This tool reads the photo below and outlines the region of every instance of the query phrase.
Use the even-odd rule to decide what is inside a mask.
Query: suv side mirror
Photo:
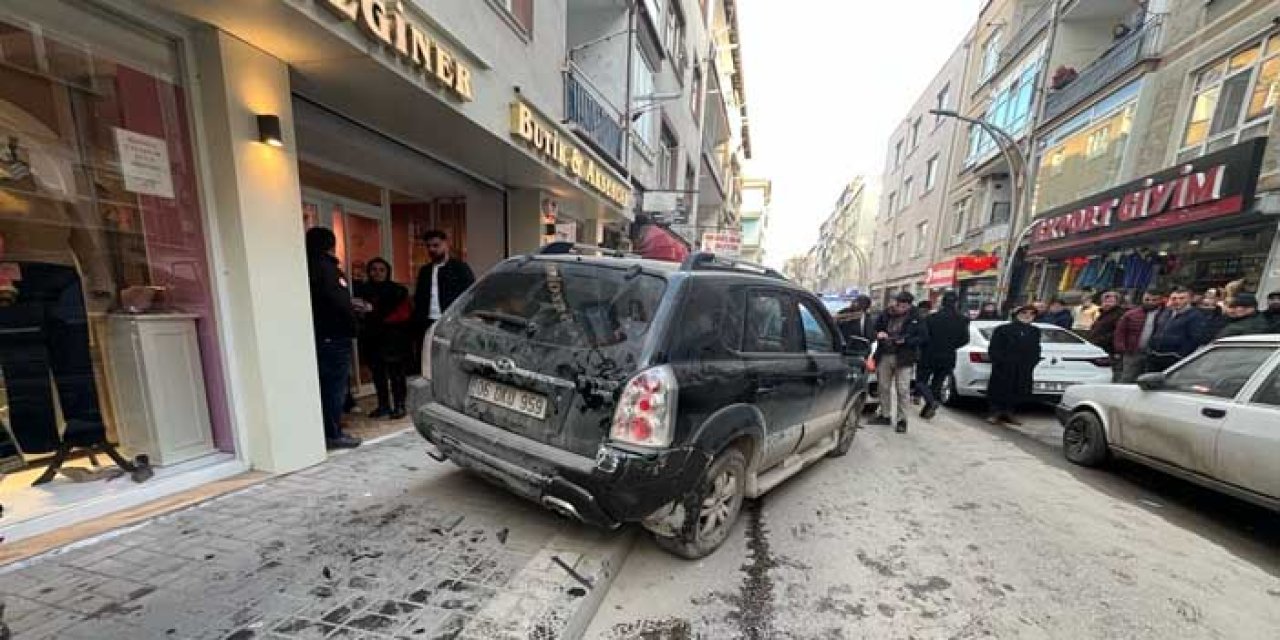
[[[866,357],[870,355],[871,351],[871,343],[867,338],[856,336],[846,338],[844,350],[844,354],[848,356],[861,357]]]
[[[1145,391],[1155,391],[1164,388],[1166,383],[1166,375],[1162,372],[1145,373],[1136,379],[1136,383],[1139,388]]]

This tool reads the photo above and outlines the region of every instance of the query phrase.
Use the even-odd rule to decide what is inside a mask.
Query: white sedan
[[[1072,462],[1087,466],[1101,465],[1112,453],[1264,506],[1280,511],[1280,334],[1231,337],[1216,342],[1160,373],[1145,374],[1135,384],[1075,386],[1067,392],[1057,411],[1064,428],[1064,455]]]
[[[1034,371],[1033,394],[1038,397],[1055,401],[1069,388],[1077,384],[1109,383],[1112,378],[1111,362],[1107,353],[1074,333],[1053,325],[1036,323],[1041,332],[1041,360]],[[989,342],[994,330],[1005,321],[972,321],[970,325],[970,342],[957,351],[957,363],[953,374],[944,384],[940,400],[952,407],[962,399],[985,397],[991,373],[991,363],[988,351]]]

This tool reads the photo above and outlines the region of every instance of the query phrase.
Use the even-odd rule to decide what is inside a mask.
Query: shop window
[[[87,448],[119,445],[125,455],[147,454],[155,464],[170,465],[220,450],[233,451],[220,352],[190,116],[178,44],[135,25],[75,3],[26,3],[22,17],[0,7],[0,371],[5,420],[0,423],[0,468],[26,468],[4,479],[6,515],[23,516],[24,499],[11,499],[10,489],[27,486],[55,452],[71,452],[62,468],[79,467],[91,474],[81,455]],[[58,502],[46,492],[38,499],[43,506]],[[58,476],[49,487],[66,482]]]
[[[1280,35],[1272,35],[1237,52],[1216,61],[1195,74],[1193,95],[1177,159],[1181,162],[1227,147],[1246,139],[1266,135],[1280,95]]]

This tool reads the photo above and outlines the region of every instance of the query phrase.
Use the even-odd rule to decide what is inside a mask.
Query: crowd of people
[[[363,280],[349,284],[336,255],[336,237],[331,229],[318,227],[307,230],[306,241],[323,425],[328,448],[351,448],[361,445],[360,439],[345,433],[341,417],[354,404],[350,392],[353,341],[357,346],[363,363],[369,367],[378,403],[368,416],[374,418],[402,419],[406,412],[407,378],[420,360],[421,336],[475,280],[471,267],[450,255],[448,237],[443,231],[429,230],[423,237],[429,262],[420,268],[412,297],[407,286],[394,281],[391,263],[380,256],[365,263]]]
[[[1255,294],[1241,291],[1224,298],[1213,288],[1198,295],[1183,286],[1167,292],[1151,290],[1131,305],[1120,292],[1106,291],[1096,297],[1088,292],[1074,309],[1059,298],[1017,306],[1008,316],[1012,321],[995,328],[987,350],[993,370],[988,383],[989,421],[995,424],[1021,424],[1013,414],[1016,407],[1032,398],[1034,370],[1041,356],[1041,332],[1037,324],[1052,325],[1073,331],[1110,354],[1114,382],[1131,383],[1144,373],[1164,370],[1211,341],[1226,337],[1280,332],[1280,290],[1269,293],[1263,308]],[[909,292],[898,293],[883,312],[875,313],[871,298],[861,295],[835,317],[845,339],[860,338],[875,346],[871,360],[880,389],[877,414],[869,423],[894,427],[899,434],[908,431],[908,404],[922,402],[920,417],[927,420],[935,415],[944,383],[956,368],[956,351],[968,343],[970,316],[959,311],[957,294],[947,292],[935,312],[926,301],[918,304]],[[979,320],[1003,320],[995,303],[984,303],[973,318]]]

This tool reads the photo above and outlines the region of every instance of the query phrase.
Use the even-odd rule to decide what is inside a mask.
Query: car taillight
[[[978,364],[989,364],[991,361],[988,353],[984,352],[971,351],[969,354],[969,359],[971,363]]]
[[[677,384],[674,374],[670,367],[662,366],[640,372],[628,381],[619,398],[610,433],[610,437],[613,441],[647,447],[665,447],[671,443],[676,412]]]
[[[1103,356],[1105,357],[1094,358],[1089,361],[1097,367],[1111,368],[1113,363],[1111,358],[1108,356]]]
[[[432,381],[432,372],[431,368],[432,360],[432,345],[436,327],[438,322],[432,324],[425,334],[422,347],[421,362],[421,374],[424,379],[428,381]]]

